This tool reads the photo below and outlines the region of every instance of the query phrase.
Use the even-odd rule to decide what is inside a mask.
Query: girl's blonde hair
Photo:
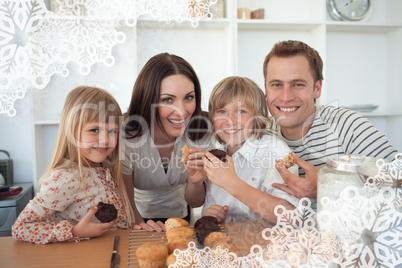
[[[113,177],[117,184],[122,197],[127,216],[129,222],[134,223],[134,215],[126,191],[122,175],[121,162],[119,158],[121,151],[121,122],[123,122],[122,112],[117,102],[110,93],[100,88],[84,86],[80,86],[72,90],[67,96],[62,113],[55,145],[51,161],[45,174],[41,177],[40,182],[51,172],[58,169],[73,168],[78,168],[81,176],[81,181],[84,187],[84,179],[83,166],[90,166],[90,164],[81,154],[77,143],[80,139],[80,135],[84,124],[92,122],[112,122],[119,125],[119,130],[118,141],[115,149],[107,157],[103,163],[105,167],[109,167]]]
[[[236,76],[231,76],[220,81],[214,88],[210,96],[209,103],[209,115],[213,122],[214,119],[214,112],[233,102],[239,101],[243,101],[248,108],[254,113],[254,117],[252,137],[256,139],[261,138],[266,132],[265,130],[267,126],[268,112],[265,95],[259,86],[249,78]],[[220,143],[223,141],[218,136],[217,138]]]

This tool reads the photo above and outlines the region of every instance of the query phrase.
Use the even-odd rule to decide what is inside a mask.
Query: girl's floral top
[[[48,175],[43,181],[39,193],[28,204],[18,217],[12,228],[12,234],[15,239],[43,244],[51,242],[70,240],[75,239],[72,234],[72,229],[87,213],[92,208],[96,206],[100,201],[114,205],[118,211],[118,217],[114,222],[113,229],[120,228],[129,228],[130,224],[128,223],[122,199],[118,189],[117,184],[112,177],[109,169],[101,167],[95,168],[87,168],[83,168],[85,187],[81,182],[79,170],[75,168],[55,170]],[[92,219],[93,222],[99,222],[95,216]]]

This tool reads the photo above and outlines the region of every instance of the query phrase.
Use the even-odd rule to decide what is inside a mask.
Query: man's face
[[[282,134],[289,140],[297,140],[303,137],[308,131],[314,118],[315,108],[314,100],[320,97],[321,93],[322,80],[318,80],[315,84],[307,58],[302,55],[289,57],[273,57],[269,60],[267,68],[267,74],[265,78],[265,87],[268,107],[271,115],[273,116],[281,127]]]

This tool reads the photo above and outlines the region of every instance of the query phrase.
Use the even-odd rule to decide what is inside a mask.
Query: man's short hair
[[[318,80],[323,80],[323,73],[322,75],[323,67],[323,62],[318,52],[306,44],[300,41],[288,40],[289,41],[284,41],[276,43],[272,49],[266,57],[264,61],[263,68],[264,79],[266,78],[267,72],[267,66],[269,61],[273,56],[282,57],[289,57],[293,56],[302,55],[306,57],[309,63],[314,81],[315,82],[320,81]]]

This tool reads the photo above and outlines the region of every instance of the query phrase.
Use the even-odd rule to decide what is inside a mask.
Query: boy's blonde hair
[[[267,126],[268,112],[265,95],[259,86],[249,78],[236,76],[231,76],[220,81],[214,88],[210,96],[209,103],[209,115],[212,121],[214,120],[214,112],[233,102],[239,101],[243,101],[245,104],[254,114],[253,130],[252,135],[255,139],[261,138],[266,132],[265,130]],[[217,137],[218,141],[222,143],[221,139]]]
[[[81,154],[77,144],[80,140],[80,135],[84,124],[92,122],[112,122],[119,125],[119,130],[118,141],[116,147],[108,156],[103,164],[110,169],[113,177],[117,184],[122,197],[127,216],[129,222],[134,223],[134,215],[127,195],[125,186],[123,181],[121,163],[119,158],[121,151],[121,122],[123,122],[122,112],[117,102],[110,93],[100,88],[84,86],[80,86],[72,90],[67,97],[63,109],[55,145],[51,161],[45,174],[41,177],[40,182],[53,170],[69,168],[78,168],[80,172],[82,185],[85,185],[84,180],[83,166],[90,166],[90,164]]]

